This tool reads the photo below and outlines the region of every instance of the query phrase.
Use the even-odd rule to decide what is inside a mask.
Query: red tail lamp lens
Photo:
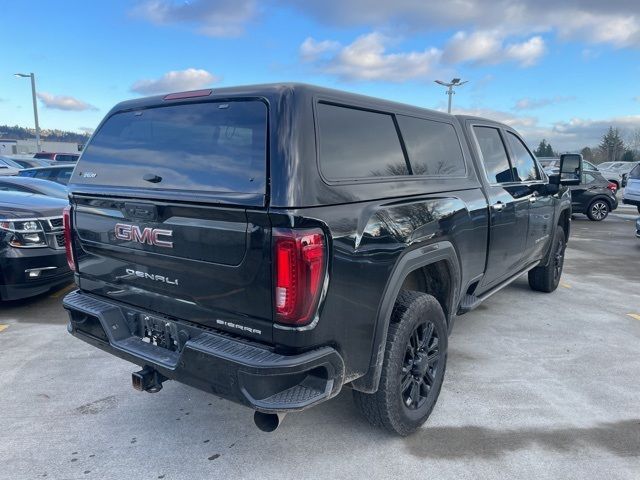
[[[326,267],[326,246],[324,234],[321,229],[294,230],[287,229],[273,229],[274,255],[275,306],[276,320],[280,323],[295,325],[303,325],[312,321],[316,311],[324,282]]]

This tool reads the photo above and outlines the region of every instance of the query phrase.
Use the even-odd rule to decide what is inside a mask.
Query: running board
[[[541,262],[537,261],[521,270],[511,277],[510,277],[483,294],[479,296],[469,294],[465,294],[461,299],[457,311],[457,315],[462,315],[471,311],[478,307],[482,302],[494,294],[507,286],[521,276],[537,266]]]

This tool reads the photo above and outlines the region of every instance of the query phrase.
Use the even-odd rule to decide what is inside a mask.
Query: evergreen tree
[[[635,161],[635,155],[633,151],[628,149],[628,150],[625,151],[621,158],[621,161],[627,162],[631,162]]]
[[[580,152],[583,157],[583,159],[589,162],[593,163],[594,159],[594,155],[592,149],[589,147],[584,147]]]
[[[550,143],[547,143],[546,148],[545,156],[550,157],[555,157],[556,155]]]
[[[553,155],[548,155],[548,152],[549,146],[546,141],[546,139],[543,139],[539,144],[537,148],[534,152],[535,156],[542,157],[551,156]]]
[[[619,161],[624,153],[625,151],[625,146],[618,129],[610,126],[608,132],[604,135],[600,144],[599,149],[605,161]]]

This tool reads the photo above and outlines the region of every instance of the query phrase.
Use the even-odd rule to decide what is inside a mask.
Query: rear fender
[[[386,339],[394,304],[404,280],[412,271],[443,260],[447,262],[452,279],[452,287],[450,291],[447,308],[448,312],[455,312],[459,293],[461,273],[457,253],[452,243],[448,241],[441,241],[408,251],[399,258],[387,284],[379,306],[376,320],[372,355],[369,368],[366,374],[352,382],[352,387],[356,390],[368,393],[377,392],[385,353]],[[453,318],[452,313],[446,321],[451,322]]]

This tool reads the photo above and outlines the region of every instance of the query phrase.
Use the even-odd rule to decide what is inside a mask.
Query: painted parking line
[[[572,288],[572,286],[568,284],[563,282],[562,284],[561,282],[561,286],[565,288],[570,289]]]
[[[72,284],[52,294],[49,298],[58,298],[63,295],[67,293],[73,289],[77,287],[76,286],[73,282]]]
[[[628,313],[630,314],[626,314],[629,316],[635,319],[640,321],[640,314]]]
[[[5,324],[0,324],[0,332],[1,332],[7,328],[8,328],[9,325]]]

